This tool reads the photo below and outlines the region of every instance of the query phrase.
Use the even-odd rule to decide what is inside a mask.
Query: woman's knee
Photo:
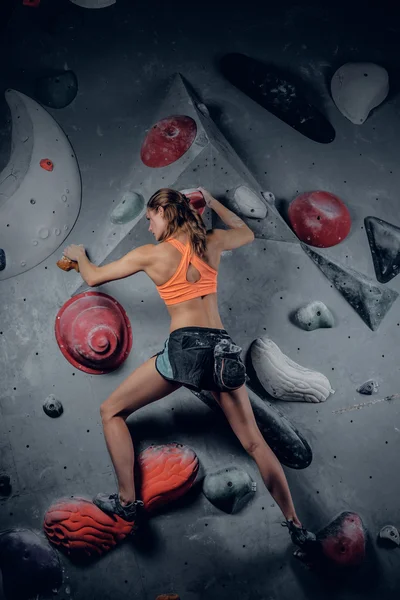
[[[101,418],[103,423],[110,421],[113,418],[117,416],[121,417],[125,419],[130,415],[127,413],[123,413],[115,407],[114,403],[110,402],[109,399],[100,405],[100,412]]]
[[[243,447],[249,455],[254,455],[261,448],[263,443],[264,443],[264,440],[256,436],[257,437],[247,439],[242,442]]]

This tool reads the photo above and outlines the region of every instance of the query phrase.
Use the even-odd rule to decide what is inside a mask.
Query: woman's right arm
[[[97,266],[90,262],[84,250],[81,256],[77,260],[80,272],[83,278],[90,287],[95,287],[104,283],[115,280],[122,279],[141,271],[145,271],[151,262],[155,245],[149,244],[137,248],[129,252],[120,259],[102,266]]]
[[[229,228],[228,230],[216,229],[212,232],[217,236],[222,245],[222,250],[231,250],[242,246],[253,241],[255,237],[252,231],[240,217],[226,207],[216,199],[206,190],[200,187],[199,189],[202,193],[208,207],[215,211],[221,219]]]

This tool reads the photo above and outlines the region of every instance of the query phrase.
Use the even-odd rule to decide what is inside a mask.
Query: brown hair
[[[148,209],[155,211],[162,205],[167,223],[166,231],[160,239],[161,242],[175,234],[180,228],[188,234],[191,245],[196,255],[203,257],[206,251],[206,228],[201,217],[191,204],[186,196],[180,192],[169,188],[163,188],[154,193],[146,205]]]

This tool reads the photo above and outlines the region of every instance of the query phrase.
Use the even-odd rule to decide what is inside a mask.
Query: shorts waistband
[[[185,327],[179,328],[171,332],[170,335],[186,332],[197,333],[213,333],[216,335],[221,335],[221,334],[225,335],[229,335],[225,329],[221,329],[204,327],[188,326],[189,327]]]

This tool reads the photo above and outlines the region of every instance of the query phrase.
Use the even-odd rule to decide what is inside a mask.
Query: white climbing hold
[[[115,224],[124,224],[129,222],[136,218],[143,211],[145,204],[144,200],[141,194],[135,192],[127,191],[123,195],[119,203],[113,210],[110,217],[111,221]]]
[[[266,217],[268,211],[266,206],[256,193],[247,186],[241,185],[229,191],[226,197],[233,210],[241,215],[249,218],[262,219]]]
[[[276,344],[268,338],[256,338],[251,347],[251,361],[260,383],[271,396],[280,400],[316,403],[325,401],[334,392],[328,380],[323,374],[308,369],[299,365],[283,354]]]
[[[335,72],[331,82],[331,89],[332,97],[339,111],[354,124],[361,124],[365,122],[371,110],[383,102],[387,96],[389,91],[389,79],[387,71],[382,67],[373,63],[346,63]]]
[[[312,331],[319,328],[332,328],[334,325],[334,319],[331,312],[322,301],[313,301],[308,304],[298,309],[294,312],[293,319],[294,323],[299,327],[307,331]]]

